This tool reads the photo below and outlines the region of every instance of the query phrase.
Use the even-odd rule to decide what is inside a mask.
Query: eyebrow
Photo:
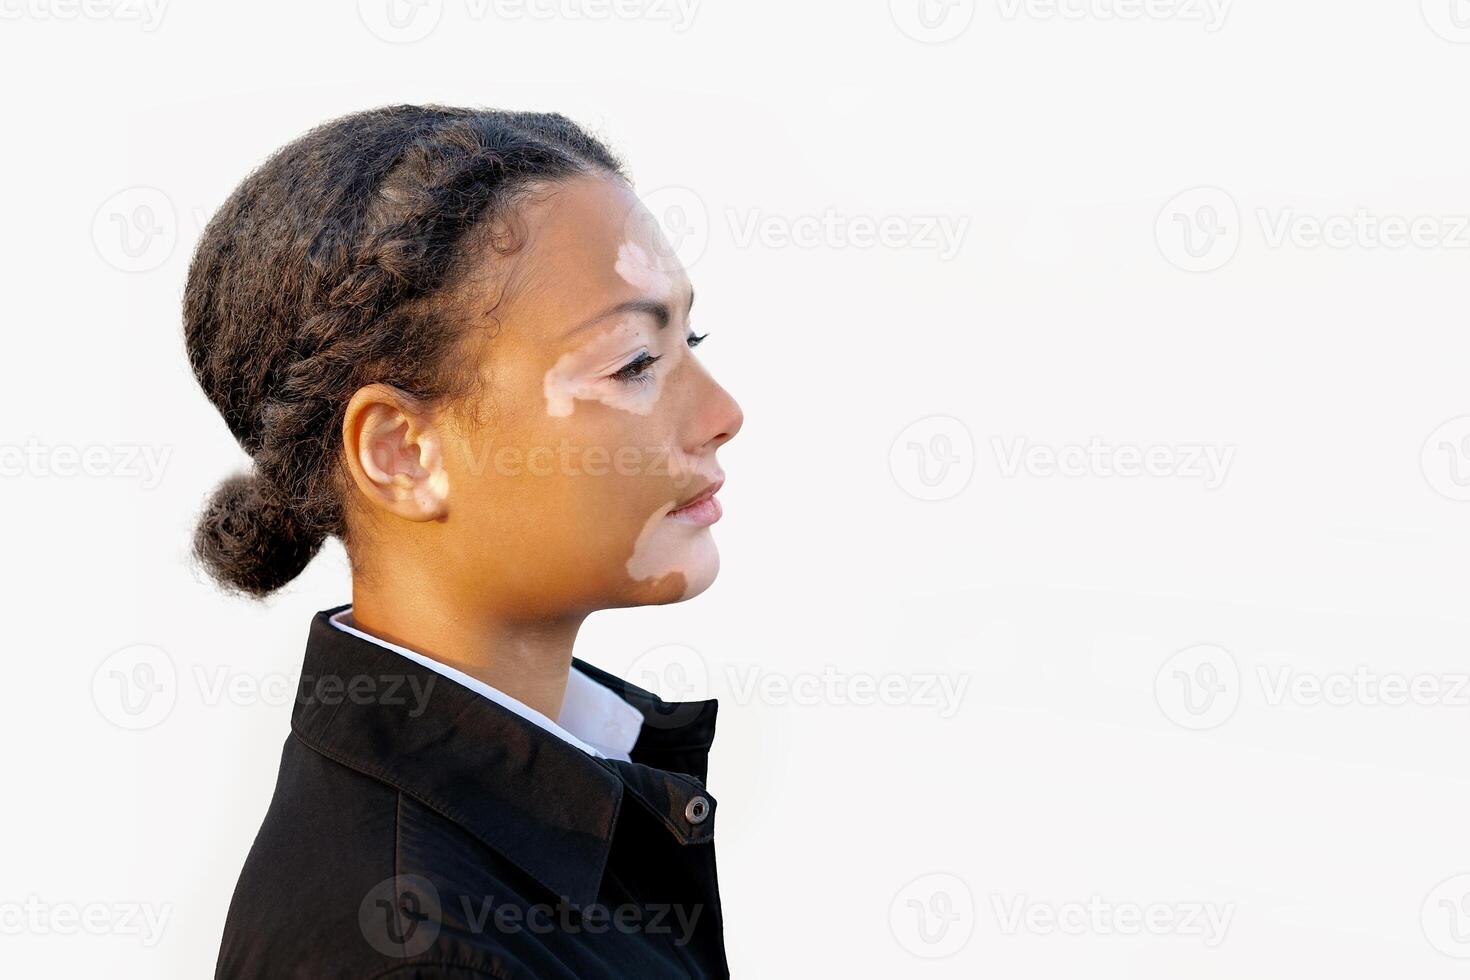
[[[565,336],[571,336],[586,327],[611,317],[629,313],[641,313],[654,317],[659,329],[666,327],[672,318],[672,310],[666,302],[649,298],[638,298],[617,304],[591,317],[569,330]],[[694,293],[691,289],[688,307],[691,311],[694,301]]]

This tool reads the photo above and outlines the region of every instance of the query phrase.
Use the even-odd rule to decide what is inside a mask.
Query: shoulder
[[[464,916],[477,914],[464,895],[504,896],[519,891],[518,873],[454,823],[383,780],[333,760],[293,736],[286,740],[274,795],[242,869],[228,913],[217,965],[216,978],[271,976],[468,980],[472,978],[518,978],[544,975],[539,951],[524,935],[501,935],[491,928],[462,928]]]

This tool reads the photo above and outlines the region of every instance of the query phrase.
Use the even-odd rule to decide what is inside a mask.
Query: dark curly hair
[[[207,224],[191,260],[183,303],[185,341],[193,373],[241,446],[254,460],[253,472],[226,478],[205,506],[194,539],[194,554],[219,584],[247,595],[264,597],[299,575],[330,534],[347,541],[340,436],[346,404],[358,387],[386,382],[425,406],[467,395],[476,385],[474,344],[484,339],[495,309],[469,309],[460,295],[478,260],[516,250],[516,236],[508,232],[517,205],[533,188],[584,174],[623,176],[622,165],[606,146],[562,115],[402,104],[351,114],[323,123],[275,152],[236,188]]]

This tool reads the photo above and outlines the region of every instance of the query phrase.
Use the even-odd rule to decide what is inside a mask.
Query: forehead
[[[677,309],[683,309],[691,290],[688,277],[660,233],[656,220],[643,206],[630,186],[619,178],[578,177],[554,185],[535,195],[521,210],[525,241],[516,258],[515,284],[506,319],[539,325],[544,339],[554,339],[558,326],[562,332],[616,303],[643,297],[668,301]],[[660,276],[636,275],[637,261],[630,270],[629,255],[656,263]]]

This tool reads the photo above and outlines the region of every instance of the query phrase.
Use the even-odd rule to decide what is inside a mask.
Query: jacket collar
[[[575,666],[637,708],[645,719],[629,762],[596,758],[499,705],[406,657],[333,626],[328,619],[349,604],[318,612],[311,622],[291,729],[318,753],[406,793],[468,831],[573,906],[590,904],[598,894],[623,798],[628,795],[655,815],[680,844],[700,844],[713,839],[715,801],[703,788],[718,702],[670,703],[578,660]],[[685,815],[691,800],[698,795],[708,801],[708,816],[696,824]]]

